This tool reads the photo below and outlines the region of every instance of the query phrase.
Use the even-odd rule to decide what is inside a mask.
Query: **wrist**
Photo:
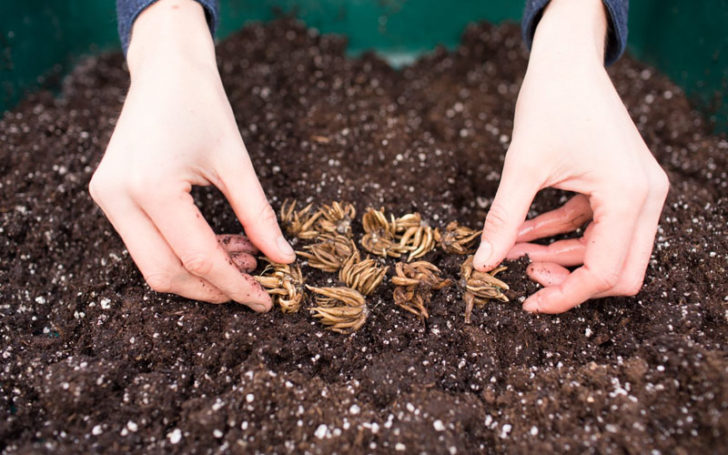
[[[159,71],[189,71],[195,69],[217,72],[214,44],[202,6],[194,0],[158,0],[143,11],[137,18],[134,23],[127,55],[127,61],[132,80],[144,73],[159,73]]]
[[[582,62],[595,62],[603,66],[607,33],[608,16],[605,8],[601,0],[552,0],[545,9],[535,31],[532,49],[532,57],[539,57],[543,55],[555,56],[560,59],[571,60],[578,59]]]

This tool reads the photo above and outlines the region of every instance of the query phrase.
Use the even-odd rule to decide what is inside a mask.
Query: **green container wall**
[[[291,12],[308,24],[325,33],[340,33],[349,36],[349,50],[353,53],[372,48],[396,61],[405,61],[440,44],[455,46],[466,23],[481,20],[496,22],[521,19],[523,0],[221,0],[221,20],[218,37],[222,38],[238,29],[248,21],[273,19],[275,10]],[[114,0],[0,0],[0,112],[9,109],[29,90],[57,81],[80,56],[118,48]],[[656,66],[683,87],[696,104],[712,118],[720,131],[728,131],[728,0],[693,1],[685,0],[631,0],[629,49],[636,56]]]

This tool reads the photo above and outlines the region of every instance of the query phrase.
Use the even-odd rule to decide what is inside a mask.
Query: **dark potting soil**
[[[669,174],[672,185],[642,292],[635,297],[594,300],[558,317],[523,313],[518,300],[538,287],[525,277],[525,260],[510,264],[502,278],[512,286],[511,301],[475,309],[471,326],[463,323],[464,304],[456,286],[436,293],[429,306],[431,317],[425,324],[393,304],[391,283],[383,285],[368,301],[371,313],[365,327],[348,337],[325,330],[303,309],[299,314],[255,314],[239,304],[211,305],[155,293],[147,287],[115,232],[87,195],[86,186],[110,136],[129,84],[121,54],[88,59],[67,79],[59,100],[47,93],[34,94],[0,120],[0,414],[0,450],[9,453],[48,452],[213,452],[410,453],[537,452],[724,453],[728,447],[728,175],[728,140],[714,135],[675,85],[649,67],[625,57],[609,71],[648,145]],[[382,207],[398,215],[418,210],[433,227],[456,219],[477,229],[496,190],[512,124],[514,104],[527,60],[516,26],[472,26],[454,52],[439,49],[398,72],[374,55],[346,58],[344,38],[316,34],[289,20],[250,27],[218,44],[220,69],[243,136],[269,199],[277,210],[285,198],[326,203],[335,200],[353,201],[361,215],[367,206]],[[196,189],[195,197],[216,232],[242,231],[223,197],[213,189]],[[531,216],[564,203],[567,193],[544,190],[534,204]],[[462,258],[434,252],[425,257],[455,278]],[[310,283],[333,284],[333,277],[303,266]]]

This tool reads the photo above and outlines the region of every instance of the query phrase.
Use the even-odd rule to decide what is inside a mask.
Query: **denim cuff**
[[[628,32],[628,18],[629,0],[603,0],[609,16],[609,22],[607,44],[605,54],[605,65],[609,65],[615,62],[622,54],[626,47]],[[530,50],[536,27],[549,0],[527,0],[522,20],[522,31],[524,40]]]
[[[118,21],[118,29],[124,54],[126,55],[128,49],[132,27],[135,20],[141,12],[157,0],[116,0],[117,15]],[[213,36],[214,36],[218,21],[218,17],[219,12],[217,0],[194,0],[202,5],[205,11],[207,21]]]

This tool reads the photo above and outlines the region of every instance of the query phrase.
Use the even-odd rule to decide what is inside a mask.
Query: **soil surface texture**
[[[475,307],[470,325],[464,324],[462,294],[456,285],[434,293],[426,324],[394,305],[389,277],[368,300],[370,316],[363,328],[349,337],[328,331],[309,314],[310,296],[298,314],[256,314],[239,304],[211,305],[150,291],[115,232],[88,195],[87,184],[106,147],[130,81],[121,54],[86,59],[65,81],[60,98],[48,93],[33,94],[0,121],[0,451],[11,453],[147,452],[318,453],[470,453],[479,452],[727,453],[728,437],[728,140],[712,131],[678,87],[646,65],[626,57],[608,70],[645,140],[670,177],[671,186],[643,289],[636,297],[595,300],[559,316],[523,313],[519,301],[538,287],[525,276],[525,258],[498,276],[511,285],[511,302]],[[286,198],[325,204],[337,200],[354,202],[359,216],[353,227],[357,240],[362,232],[360,216],[369,205],[399,215],[418,210],[430,225],[443,227],[451,219],[479,229],[496,190],[512,127],[514,105],[528,58],[515,25],[469,27],[456,50],[439,49],[398,71],[373,54],[348,58],[345,38],[320,35],[289,19],[264,26],[252,25],[218,44],[219,67],[243,137],[271,204],[277,209]],[[195,188],[194,198],[217,233],[239,233],[242,229],[219,191]],[[435,251],[425,256],[455,280],[463,258]],[[548,190],[536,197],[531,216],[565,203],[569,194]],[[310,284],[335,285],[335,277],[302,265]]]

